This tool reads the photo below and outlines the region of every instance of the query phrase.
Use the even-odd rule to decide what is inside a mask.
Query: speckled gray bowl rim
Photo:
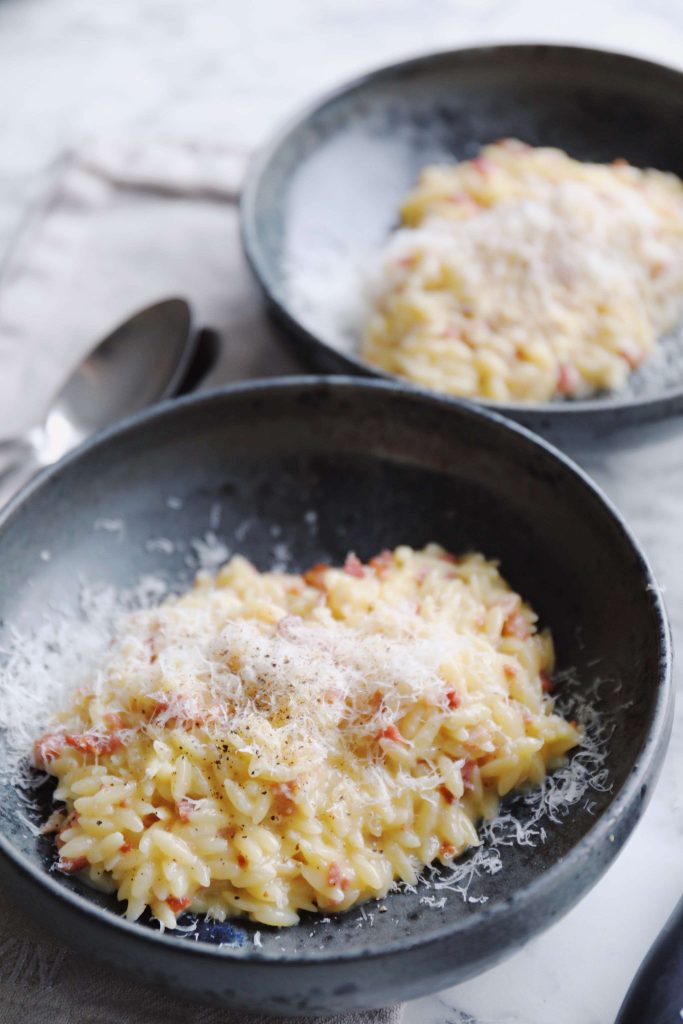
[[[337,101],[369,84],[391,78],[397,73],[454,59],[481,56],[495,61],[497,55],[528,52],[530,59],[536,50],[553,51],[559,54],[574,54],[623,62],[639,69],[668,73],[677,78],[683,92],[683,71],[673,66],[614,50],[537,41],[495,45],[478,45],[431,52],[385,65],[358,76],[326,92],[286,121],[250,161],[240,196],[240,234],[248,263],[268,302],[293,334],[315,347],[319,346],[345,365],[345,369],[366,376],[402,384],[414,390],[435,394],[446,401],[460,403],[460,397],[424,387],[401,376],[384,371],[361,359],[354,353],[338,349],[307,328],[289,307],[286,299],[279,297],[270,277],[269,262],[260,245],[256,226],[260,181],[275,154],[291,135],[304,126],[311,117]],[[618,417],[618,425],[628,426],[634,423],[683,413],[683,386],[664,389],[654,397],[650,396],[534,403],[505,403],[483,398],[461,399],[509,417],[522,418],[528,415],[530,424],[539,419],[606,418]]]
[[[469,917],[407,940],[402,938],[374,950],[332,952],[313,950],[309,956],[264,955],[253,948],[220,946],[204,942],[187,942],[161,932],[142,927],[93,904],[87,898],[60,886],[47,872],[23,861],[6,837],[0,833],[0,854],[12,861],[14,867],[55,898],[94,918],[99,925],[110,925],[129,938],[144,943],[158,943],[176,953],[270,963],[281,966],[292,962],[304,967],[363,958],[380,959],[466,932],[483,921],[504,921],[513,904],[541,902],[546,894],[570,880],[599,847],[608,851],[601,868],[591,877],[591,885],[605,872],[632,831],[621,840],[610,841],[610,833],[624,810],[636,799],[639,788],[647,786],[641,809],[649,798],[661,765],[671,729],[673,705],[671,636],[667,616],[658,585],[644,553],[617,509],[582,469],[552,445],[525,428],[492,411],[464,401],[450,407],[449,412],[466,420],[486,419],[550,456],[606,507],[637,556],[645,587],[650,590],[657,620],[660,650],[657,683],[658,693],[647,740],[630,775],[608,809],[568,854],[527,886],[512,893],[507,900],[477,910]],[[128,418],[88,440],[56,464],[41,471],[0,513],[0,531],[53,477],[87,453],[150,422],[176,413],[179,408],[210,404],[233,395],[251,394],[258,398],[270,392],[314,390],[323,386],[332,390],[398,394],[434,407],[444,404],[438,396],[400,388],[386,382],[339,376],[309,375],[254,380],[164,402]]]

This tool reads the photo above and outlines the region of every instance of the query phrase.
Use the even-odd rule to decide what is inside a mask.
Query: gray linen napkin
[[[7,893],[0,891],[0,1024],[145,1024],[273,1024],[273,1019],[203,1006],[134,982],[129,975],[124,975],[94,961],[84,962],[83,956],[74,952],[41,929],[20,908],[13,906]],[[352,1012],[324,1020],[325,1024],[400,1024],[401,1006],[359,1013]],[[323,1018],[308,1019],[308,1024],[322,1024]]]
[[[34,210],[0,274],[0,437],[31,426],[70,368],[101,337],[136,308],[175,293],[189,298],[198,313],[198,321],[223,333],[222,352],[207,384],[294,371],[297,364],[277,345],[245,268],[239,245],[236,203],[245,161],[244,155],[228,148],[196,145],[173,140],[101,140],[65,157],[43,202]],[[0,891],[0,1024],[246,1024],[257,1024],[262,1018],[206,1007],[140,984],[95,961],[89,962],[35,924],[6,892]],[[329,1019],[340,1024],[399,1024],[401,1006],[365,1013],[352,1013]]]
[[[96,141],[65,157],[0,270],[0,438],[31,425],[69,369],[100,338],[138,308],[174,294],[190,299],[200,322],[220,330],[224,342],[219,359],[207,384],[291,372],[300,368],[276,340],[246,266],[239,241],[237,198],[247,157],[237,150],[166,140]]]

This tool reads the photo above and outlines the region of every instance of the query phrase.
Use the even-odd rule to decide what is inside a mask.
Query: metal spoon
[[[681,898],[641,965],[630,987],[614,1024],[675,1024],[683,1018],[683,898]]]
[[[194,355],[197,337],[193,329],[190,306],[184,300],[174,298],[157,303],[138,312],[97,345],[75,369],[50,404],[43,421],[20,436],[0,441],[0,507],[40,469],[56,461],[91,434],[176,392],[180,385]]]

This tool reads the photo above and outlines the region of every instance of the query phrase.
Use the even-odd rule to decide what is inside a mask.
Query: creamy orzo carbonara
[[[425,864],[450,862],[477,841],[476,822],[495,815],[500,797],[523,784],[537,784],[579,739],[577,728],[554,712],[552,694],[553,649],[550,634],[537,631],[535,614],[505,582],[494,563],[475,553],[457,559],[434,544],[419,552],[403,546],[362,563],[353,553],[340,568],[318,565],[302,575],[258,571],[242,557],[234,557],[214,578],[201,573],[190,593],[126,617],[96,675],[35,744],[35,763],[58,779],[54,797],[65,804],[46,825],[56,833],[60,869],[117,894],[134,920],[148,907],[161,924],[173,928],[181,911],[205,912],[218,919],[241,914],[275,927],[295,924],[300,910],[334,912],[387,893],[397,878],[413,884]]]
[[[675,326],[683,315],[683,182],[672,174],[634,168],[622,160],[606,165],[580,163],[558,149],[530,147],[512,139],[484,147],[478,157],[452,166],[428,166],[402,208],[403,227],[392,236],[385,250],[361,349],[363,357],[379,367],[429,387],[457,395],[526,402],[543,401],[556,396],[583,397],[602,389],[618,389],[652,351],[658,336]]]

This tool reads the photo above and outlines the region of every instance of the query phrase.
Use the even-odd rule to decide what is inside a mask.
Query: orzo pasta
[[[523,784],[536,784],[579,740],[577,728],[554,712],[552,694],[553,649],[550,634],[536,630],[536,615],[506,583],[494,563],[475,553],[456,559],[434,544],[419,552],[403,546],[362,563],[352,554],[339,569],[319,564],[302,575],[258,571],[242,557],[234,557],[214,578],[201,573],[190,593],[126,617],[95,677],[35,744],[35,763],[58,779],[54,798],[64,804],[47,826],[58,834],[59,868],[116,893],[134,920],[148,907],[161,924],[173,928],[181,911],[205,912],[218,919],[241,914],[276,927],[296,923],[299,911],[341,911],[360,901],[385,895],[397,878],[413,884],[426,864],[451,861],[477,841],[476,821],[496,814],[500,797]]]
[[[452,166],[428,166],[402,208],[403,227],[392,236],[386,248],[361,349],[364,358],[383,369],[451,394],[527,402],[561,396],[582,397],[602,389],[620,389],[631,372],[652,352],[658,336],[675,326],[683,315],[683,182],[672,174],[634,168],[622,160],[606,165],[580,163],[558,149],[529,147],[512,139],[483,148],[478,157]]]

